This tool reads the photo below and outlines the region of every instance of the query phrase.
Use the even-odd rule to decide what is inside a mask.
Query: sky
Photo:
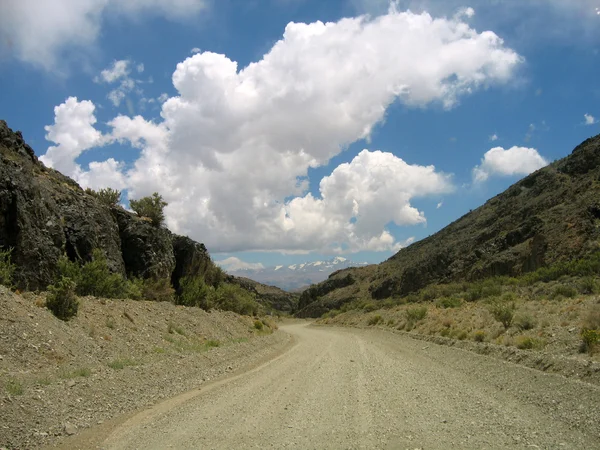
[[[600,0],[426,0],[422,1],[346,0],[60,0],[0,0],[0,115],[13,129],[21,131],[43,163],[75,179],[83,187],[121,189],[123,204],[158,191],[168,203],[165,212],[168,229],[205,243],[215,260],[227,260],[238,268],[294,264],[342,255],[355,261],[378,263],[413,242],[433,234],[530,173],[570,153],[582,140],[600,133]]]

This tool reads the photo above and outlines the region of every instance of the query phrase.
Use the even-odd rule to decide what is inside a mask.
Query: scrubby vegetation
[[[322,321],[336,323],[374,325],[384,325],[406,331],[443,336],[459,340],[468,339],[478,342],[488,342],[516,347],[525,350],[540,350],[558,339],[557,333],[573,341],[572,348],[576,354],[579,341],[581,353],[595,354],[600,346],[600,302],[595,295],[599,292],[600,270],[600,252],[583,259],[560,263],[517,277],[495,277],[469,282],[459,282],[429,285],[417,292],[402,296],[392,296],[386,299],[358,298],[324,314]],[[595,306],[585,313],[590,304]]]
[[[130,200],[130,208],[139,216],[148,218],[154,226],[158,227],[161,226],[165,219],[164,212],[164,208],[169,204],[163,200],[162,196],[155,192],[152,196],[144,197],[138,200]]]
[[[46,307],[51,310],[54,315],[58,318],[65,321],[70,319],[76,315],[79,307],[79,302],[75,293],[76,284],[71,278],[63,276],[58,282],[53,285],[48,286],[48,293],[46,301]]]
[[[118,206],[121,200],[121,193],[120,191],[109,188],[100,189],[99,191],[95,191],[87,187],[86,192],[87,193],[95,197],[102,203],[109,207],[114,207]]]
[[[12,287],[12,280],[15,269],[15,265],[11,262],[11,258],[12,248],[4,251],[0,251],[0,285],[3,285],[7,287]]]

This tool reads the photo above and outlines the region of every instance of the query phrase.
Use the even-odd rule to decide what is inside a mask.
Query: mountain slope
[[[512,186],[477,209],[462,217],[437,233],[402,250],[380,265],[356,269],[348,269],[334,274],[325,282],[313,287],[301,295],[299,316],[316,317],[331,309],[358,298],[372,298],[376,300],[405,295],[417,291],[431,283],[479,279],[491,276],[516,276],[556,262],[584,256],[600,249],[600,135],[582,142],[569,156],[535,172]]]

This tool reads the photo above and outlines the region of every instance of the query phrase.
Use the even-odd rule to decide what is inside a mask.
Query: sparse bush
[[[526,314],[520,314],[522,315],[517,315],[514,320],[514,323],[516,327],[520,330],[530,330],[536,327],[536,323],[535,319],[531,316]]]
[[[555,287],[550,296],[553,300],[554,299],[561,297],[572,298],[576,296],[578,292],[577,291],[573,286],[564,285],[560,285]]]
[[[263,325],[262,321],[258,320],[255,320],[254,323],[254,328],[260,331],[261,330],[263,329]]]
[[[207,340],[204,345],[208,348],[218,347],[221,345],[219,340]]]
[[[150,278],[143,281],[142,295],[144,299],[153,301],[164,302],[173,302],[175,297],[175,292],[172,286],[169,278]]]
[[[583,328],[581,332],[582,343],[581,350],[583,352],[587,352],[593,354],[597,346],[600,341],[600,330],[587,329]]]
[[[63,277],[54,285],[48,286],[48,294],[46,302],[46,307],[51,310],[56,317],[62,320],[66,321],[73,317],[77,314],[79,303],[75,293],[76,283],[68,277]]]
[[[334,309],[327,312],[322,315],[322,318],[326,319],[329,318],[333,318],[340,314],[342,312],[339,310]]]
[[[381,322],[383,322],[383,319],[381,315],[375,315],[368,320],[368,324],[369,326],[373,326],[378,324]]]
[[[386,325],[390,327],[393,327],[395,324],[395,320],[393,319],[389,319]]]
[[[90,369],[86,367],[81,367],[70,371],[66,370],[66,369],[61,371],[59,375],[61,378],[68,379],[79,377],[87,377],[91,375],[91,369]]]
[[[5,388],[8,394],[13,395],[21,395],[24,393],[24,389],[22,384],[19,380],[12,378],[11,378],[6,381]]]
[[[456,336],[458,340],[464,340],[468,337],[468,333],[464,330],[462,330],[458,332],[457,336]]]
[[[79,278],[75,279],[77,286],[76,290],[79,295],[90,295],[98,297],[111,298],[127,298],[129,293],[128,284],[121,274],[110,272],[106,257],[100,248],[93,251],[93,259],[80,268],[80,274]]]
[[[367,312],[371,312],[376,310],[380,308],[379,307],[376,303],[372,302],[365,302],[362,306],[363,311]]]
[[[128,366],[132,366],[137,365],[137,363],[129,358],[124,358],[126,359],[117,359],[112,361],[108,363],[108,367],[115,370],[121,370]]]
[[[443,308],[453,308],[460,307],[462,304],[462,300],[458,297],[453,296],[451,297],[446,297],[442,298],[437,301],[437,306]]]
[[[178,298],[178,303],[187,306],[194,306],[199,307],[205,310],[209,310],[212,306],[211,301],[211,287],[207,286],[204,280],[201,276],[196,276],[194,277],[185,277],[180,280],[181,293]]]
[[[473,340],[477,342],[484,342],[486,337],[486,335],[485,331],[481,330],[477,330],[473,335]]]
[[[600,288],[596,279],[592,276],[586,276],[581,279],[579,286],[579,292],[586,295],[595,294],[599,292]]]
[[[152,224],[157,227],[161,226],[164,221],[164,209],[168,204],[163,200],[162,196],[155,192],[152,196],[144,197],[138,200],[131,200],[130,205],[131,209],[136,212],[137,215],[141,217],[146,217],[150,219]]]
[[[412,307],[414,308],[409,308],[405,311],[406,317],[409,322],[417,322],[424,319],[427,315],[428,311],[426,307]]]
[[[520,349],[540,349],[544,347],[545,343],[541,340],[532,337],[524,336],[518,336],[515,341],[516,347]]]
[[[214,307],[221,310],[232,311],[244,315],[258,315],[263,310],[260,304],[258,304],[251,293],[239,286],[234,284],[224,283],[217,288],[214,292]]]
[[[9,250],[0,251],[0,284],[10,288],[12,287],[13,276],[16,267],[11,261],[11,257],[12,249],[7,249]]]
[[[514,315],[515,307],[514,303],[504,304],[506,303],[500,303],[496,302],[498,303],[493,304],[490,311],[493,316],[495,320],[502,323],[505,329],[510,328],[513,320]]]
[[[142,299],[142,287],[143,281],[139,279],[133,278],[129,281],[124,278],[121,274],[115,273],[111,273],[106,257],[101,249],[95,249],[92,254],[92,260],[79,267],[78,263],[69,260],[66,254],[60,257],[57,264],[59,276],[69,278],[76,283],[76,293],[81,296],[90,295],[98,297],[111,298],[121,298]]]
[[[109,187],[109,188],[100,189],[99,191],[95,191],[91,189],[86,189],[86,193],[92,195],[98,199],[102,203],[109,207],[113,207],[118,205],[121,199],[121,192],[113,189]]]

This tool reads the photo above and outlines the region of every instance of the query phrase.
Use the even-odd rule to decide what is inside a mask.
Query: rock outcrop
[[[212,262],[204,245],[185,237],[175,236],[165,228],[156,228],[147,221],[119,207],[110,208],[102,203],[94,196],[87,193],[73,180],[39,162],[31,148],[24,141],[20,133],[12,131],[4,121],[0,121],[0,249],[12,249],[12,260],[16,264],[15,283],[21,289],[45,289],[56,277],[58,258],[65,253],[73,261],[86,262],[91,260],[93,249],[100,249],[105,253],[110,270],[124,275],[146,278],[170,278],[178,288],[179,277],[186,275],[202,274]]]
[[[330,291],[327,287],[331,279],[312,287],[301,298],[300,315],[313,317],[357,298],[380,300],[395,296],[403,296],[416,291],[430,284],[466,280],[475,280],[493,276],[517,276],[550,264],[582,257],[600,250],[600,135],[583,142],[567,157],[529,175],[483,205],[452,223],[437,233],[402,250],[380,265],[343,271],[352,275],[356,281],[353,285],[343,286]],[[309,292],[318,294],[310,296],[314,303],[305,304],[305,299]]]

